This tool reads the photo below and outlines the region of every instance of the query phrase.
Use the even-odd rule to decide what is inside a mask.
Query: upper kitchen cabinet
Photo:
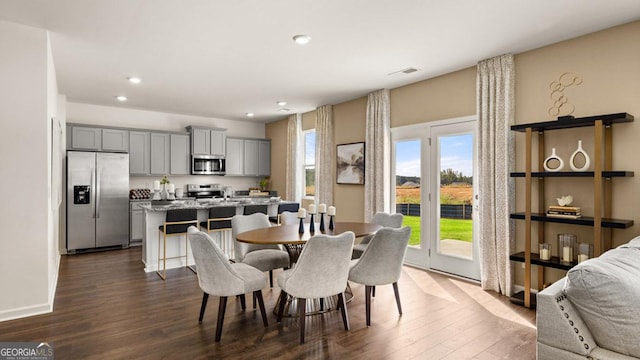
[[[237,138],[232,138],[228,137],[226,140],[226,176],[242,176],[244,172],[244,140]]]
[[[129,155],[130,165],[130,175],[150,175],[150,133],[148,132],[130,131],[130,151]]]
[[[190,146],[189,135],[184,134],[170,134],[170,173],[173,175],[190,175]]]
[[[226,152],[226,129],[197,128],[197,127],[188,126],[186,129],[191,133],[191,153],[194,155],[208,155],[224,157]]]
[[[130,175],[188,175],[190,172],[190,151],[189,134],[157,132],[135,131],[130,131],[130,151],[129,155],[130,163]]]
[[[153,175],[167,175],[170,171],[170,134],[164,133],[151,133],[150,136],[150,173]]]
[[[129,131],[120,129],[69,125],[67,134],[71,134],[68,144],[68,149],[73,150],[109,151],[116,152],[129,152]]]
[[[231,176],[270,176],[270,152],[271,144],[270,140],[260,139],[227,138],[226,167],[226,175]]]

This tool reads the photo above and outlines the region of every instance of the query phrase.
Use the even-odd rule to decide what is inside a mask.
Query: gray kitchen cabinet
[[[271,165],[271,140],[263,139],[231,138],[226,138],[226,174],[233,176],[269,176]]]
[[[258,162],[258,150],[259,152],[258,140],[249,139],[245,139],[244,142],[244,172],[243,172],[245,176],[257,176],[259,171]]]
[[[90,126],[83,126],[69,125],[67,134],[70,134],[68,145],[68,149],[73,150],[109,151],[116,152],[128,152],[129,148],[129,131],[122,129],[106,128]]]
[[[211,155],[221,156],[225,156],[226,150],[226,130],[210,130],[211,138]]]
[[[71,140],[70,149],[81,150],[92,150],[99,151],[102,147],[102,143],[101,128],[91,127],[87,127],[71,126]]]
[[[204,155],[225,156],[226,140],[226,129],[199,128],[190,126],[186,128],[191,134],[191,140],[192,144],[191,151],[193,155]]]
[[[165,175],[169,174],[170,158],[170,134],[166,133],[152,133],[150,135],[150,171],[151,175]]]
[[[271,142],[268,140],[260,140],[258,143],[258,176],[270,176],[271,162]]]
[[[190,175],[190,139],[189,135],[174,134],[170,134],[170,174],[175,175]]]
[[[137,201],[130,203],[130,245],[141,245],[143,239],[144,233],[144,210],[139,206],[144,205],[149,205],[151,202],[141,202]]]
[[[148,132],[131,131],[129,138],[129,156],[130,164],[129,169],[130,175],[150,175],[150,133]]]
[[[226,140],[226,175],[231,176],[242,176],[244,168],[244,140],[237,138],[231,138],[227,137]]]
[[[129,148],[129,131],[125,130],[117,129],[101,128],[102,142],[102,150],[105,151],[128,152]]]

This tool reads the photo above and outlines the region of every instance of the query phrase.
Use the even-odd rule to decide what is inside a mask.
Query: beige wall
[[[640,117],[640,42],[640,22],[632,23],[516,55],[516,123],[525,123],[552,120],[547,111],[551,105],[549,101],[549,84],[565,72],[574,72],[583,78],[583,85],[568,88],[565,93],[576,108],[574,115],[578,117],[619,112],[627,112]],[[393,127],[476,114],[476,67],[471,67],[456,72],[391,90],[391,123]],[[366,98],[361,98],[334,106],[336,144],[363,140],[366,108]],[[636,122],[614,126],[613,168],[634,171],[640,175],[640,164],[632,155],[640,151],[637,140],[640,136],[640,118]],[[640,177],[614,179],[613,216],[640,222],[640,217],[634,209],[640,200]],[[573,194],[577,205],[582,206],[587,214],[593,207],[591,179],[547,179],[547,203],[564,194]],[[577,140],[582,139],[588,154],[593,155],[593,136],[589,128],[550,132],[546,137],[547,154],[552,146],[558,148],[559,154],[567,160],[577,145]],[[359,220],[363,218],[363,186],[335,185],[334,199],[339,210],[338,220]],[[548,225],[548,238],[555,238],[555,233],[566,232],[577,234],[579,239],[592,239],[592,229],[588,227]],[[613,230],[613,244],[618,245],[639,234],[640,227],[636,225],[628,230]],[[516,139],[517,155],[516,170],[523,171],[524,138],[518,133]],[[523,181],[517,180],[517,210],[523,211]],[[516,221],[517,250],[523,250],[523,224]],[[553,280],[564,273],[549,268],[547,281]],[[271,123],[266,128],[274,127],[269,137],[276,143],[276,123]],[[522,270],[516,265],[517,284],[522,284]],[[315,116],[315,112],[306,114],[307,119]]]
[[[640,136],[640,67],[637,62],[640,57],[640,21],[563,42],[517,55],[515,59],[516,71],[516,123],[524,123],[553,120],[547,112],[551,106],[549,84],[565,72],[572,72],[584,79],[581,85],[566,88],[565,93],[569,102],[575,105],[574,117],[623,112],[627,112],[637,117],[634,123],[613,125],[613,168],[619,170],[630,170],[640,174],[640,163],[631,155],[640,151],[638,140]],[[555,203],[555,198],[569,194],[573,195],[575,205],[582,207],[585,213],[593,214],[593,179],[571,179],[545,179],[546,204]],[[545,134],[545,154],[550,155],[552,146],[557,148],[558,155],[563,158],[568,169],[568,160],[577,146],[577,141],[582,140],[586,152],[593,158],[593,127],[549,132]],[[613,179],[613,217],[634,220],[637,225],[640,218],[635,210],[640,199],[640,177]],[[592,228],[567,225],[547,224],[545,228],[545,237],[556,248],[556,233],[566,232],[576,234],[579,241],[593,239]],[[621,244],[640,233],[640,227],[636,225],[627,230],[612,230],[614,246]],[[524,135],[519,132],[516,136],[516,171],[524,171]],[[524,210],[523,196],[524,180],[516,180],[517,210]],[[516,222],[517,250],[523,251],[524,222]],[[564,272],[547,269],[546,283],[562,276]],[[516,282],[522,284],[522,272],[518,267]]]
[[[286,172],[287,136],[288,119],[274,122],[265,127],[265,136],[267,139],[271,139],[271,190],[278,191],[278,194],[284,199],[286,195]]]

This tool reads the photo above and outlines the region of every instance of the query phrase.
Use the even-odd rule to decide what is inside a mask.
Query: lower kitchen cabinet
[[[130,202],[130,246],[142,245],[142,242],[144,234],[144,210],[139,206],[144,205],[150,205],[150,202],[140,201]]]

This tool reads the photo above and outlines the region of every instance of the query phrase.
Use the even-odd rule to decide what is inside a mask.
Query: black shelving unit
[[[525,250],[511,255],[509,260],[523,263],[525,268],[524,291],[516,294],[512,297],[512,302],[528,307],[535,307],[535,295],[531,293],[531,265],[538,266],[538,289],[542,289],[544,282],[544,268],[553,268],[566,271],[572,268],[577,263],[564,263],[557,257],[553,257],[549,260],[541,260],[538,254],[532,251],[532,232],[533,222],[537,222],[537,243],[545,242],[544,235],[544,223],[555,223],[594,227],[593,237],[594,255],[598,256],[610,246],[610,229],[626,229],[634,224],[633,220],[615,219],[611,217],[612,201],[612,178],[634,177],[634,171],[615,170],[611,169],[612,159],[612,125],[634,121],[634,117],[627,113],[617,113],[577,118],[568,116],[549,121],[510,126],[512,131],[524,132],[526,137],[525,172],[513,172],[509,175],[514,178],[523,178],[525,182],[525,211],[510,214],[510,218],[525,221]],[[545,152],[544,145],[544,135],[545,131],[577,128],[581,127],[594,127],[594,142],[593,171],[580,172],[564,171],[557,172],[533,171],[533,163],[534,133],[537,137],[537,168],[542,170]],[[593,217],[584,216],[575,219],[545,216],[546,207],[544,203],[544,183],[546,178],[584,178],[593,180],[594,196]],[[534,190],[533,179],[537,179],[538,210],[544,212],[534,212],[532,194]]]

